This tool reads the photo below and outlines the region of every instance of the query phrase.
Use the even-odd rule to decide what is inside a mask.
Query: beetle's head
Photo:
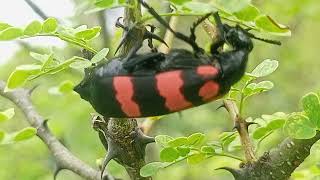
[[[232,27],[226,24],[223,25],[224,33],[224,37],[225,41],[229,44],[234,48],[239,49],[244,49],[249,51],[250,52],[253,48],[253,43],[246,30],[245,30],[238,25],[237,25],[234,27]]]
[[[216,13],[213,14],[216,23],[217,29],[219,34],[220,42],[227,43],[233,47],[233,48],[238,49],[247,50],[249,53],[253,48],[253,44],[252,39],[256,39],[264,42],[277,45],[281,45],[282,44],[278,41],[260,38],[250,33],[249,32],[250,28],[248,29],[244,29],[240,26],[238,25],[234,26],[230,26],[227,24],[223,24],[219,15],[217,11]]]
[[[76,86],[74,87],[74,91],[78,93],[81,97],[83,99],[87,101],[90,101],[91,97],[91,90],[90,92],[92,79],[91,74],[91,70],[89,69],[85,69],[85,76],[83,80]]]

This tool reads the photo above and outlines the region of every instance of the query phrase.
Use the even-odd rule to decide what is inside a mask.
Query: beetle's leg
[[[189,37],[181,33],[174,31],[170,26],[155,10],[142,0],[139,0],[139,1],[149,12],[157,21],[171,31],[175,36],[176,37],[181,40],[186,42],[186,43],[190,44],[196,53],[199,52],[203,52],[203,49],[198,46],[195,41],[194,41]]]
[[[150,32],[147,30],[146,30],[144,35],[143,40],[148,39],[148,44],[152,51],[156,51],[156,50],[153,45],[152,40],[155,39],[163,43],[167,46],[168,46],[164,40],[158,36],[159,35],[154,34],[155,27],[151,25],[147,25],[150,27]],[[122,28],[125,32],[124,35],[121,40],[115,52],[115,55],[119,50],[120,48],[124,43],[128,37],[129,34],[130,36],[130,31],[132,28],[124,26],[120,21],[121,18],[122,20],[122,17],[119,17],[116,22],[116,27]],[[132,50],[135,51],[134,53],[143,45],[140,45],[136,50]]]
[[[148,39],[148,46],[151,50],[151,52],[157,52],[157,50],[155,47],[154,49],[153,40],[151,37],[146,37],[147,33],[145,33],[145,38]],[[146,26],[150,27],[150,33],[153,34],[155,30],[156,27],[150,24],[146,25]],[[147,32],[149,32],[148,30]]]
[[[207,13],[207,14],[201,17],[195,22],[194,22],[192,27],[190,29],[191,34],[190,36],[190,40],[191,38],[194,42],[196,40],[195,31],[195,30],[197,27],[198,26],[206,19],[211,15],[213,14],[211,13]]]

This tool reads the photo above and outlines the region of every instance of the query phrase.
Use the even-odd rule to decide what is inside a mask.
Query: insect
[[[158,15],[155,10],[143,1],[139,0],[142,5],[148,10],[151,15],[174,34],[174,36],[192,46],[193,51],[189,51],[184,49],[173,49],[166,54],[154,51],[142,54],[135,54],[141,46],[133,47],[127,57],[117,57],[110,60],[107,63],[99,65],[88,70],[83,81],[75,87],[75,91],[80,94],[80,96],[91,104],[97,112],[106,117],[123,118],[129,118],[154,116],[172,113],[203,104],[218,99],[229,91],[231,86],[241,79],[245,72],[246,67],[249,55],[253,48],[252,38],[258,39],[273,44],[280,44],[280,42],[258,38],[238,25],[234,26],[230,26],[222,23],[218,13],[211,13],[207,14],[194,23],[190,29],[191,33],[189,37],[172,29],[167,22]],[[219,41],[211,45],[211,52],[207,53],[200,47],[196,44],[195,28],[203,21],[211,15],[213,15],[221,38]],[[233,49],[224,53],[217,50],[226,43]],[[158,39],[152,35],[150,38]],[[122,26],[119,22],[117,26]]]

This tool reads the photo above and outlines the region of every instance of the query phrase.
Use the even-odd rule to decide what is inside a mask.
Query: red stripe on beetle
[[[182,71],[180,70],[176,70],[178,71],[173,71],[161,73],[155,76],[156,80],[157,89],[159,93],[165,100],[165,106],[172,112],[184,109],[193,106],[191,105],[193,104],[186,100],[181,90],[184,84],[184,82],[182,78],[181,77]]]
[[[124,76],[113,77],[113,86],[115,90],[116,95],[116,99],[119,103],[121,106],[122,111],[129,117],[136,117],[141,116],[140,108],[139,107],[137,103],[132,99],[134,94],[133,84],[130,77]]]
[[[210,65],[205,65],[197,67],[196,73],[200,76],[205,78],[209,78],[213,76],[216,76],[218,73],[218,69]]]
[[[212,100],[218,95],[219,91],[219,84],[213,81],[209,81],[205,83],[199,90],[199,96],[202,97],[203,101],[208,101]]]

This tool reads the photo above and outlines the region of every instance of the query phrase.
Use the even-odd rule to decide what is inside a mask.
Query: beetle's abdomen
[[[105,77],[100,81],[94,85],[94,89],[99,90],[95,94],[96,99],[91,102],[91,103],[99,113],[107,117],[113,117],[117,118],[126,117],[142,117],[162,115],[178,111],[203,104],[216,98],[219,94],[220,87],[216,80],[220,71],[216,67],[209,65],[202,65],[192,69],[174,70],[158,73],[153,76],[115,76]]]

